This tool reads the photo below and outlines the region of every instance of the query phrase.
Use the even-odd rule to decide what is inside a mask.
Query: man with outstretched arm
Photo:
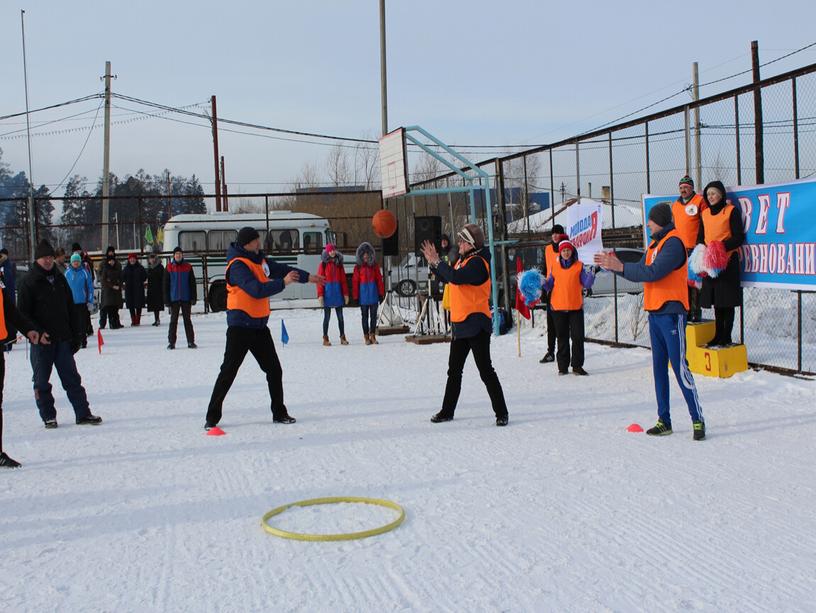
[[[290,424],[296,421],[288,412],[284,402],[281,365],[267,324],[270,312],[269,297],[282,291],[289,284],[293,282],[322,284],[323,278],[299,269],[280,264],[266,257],[260,250],[261,240],[258,232],[253,227],[243,227],[238,233],[236,242],[231,244],[227,252],[227,268],[225,274],[227,285],[227,320],[226,345],[223,363],[214,386],[206,417],[205,429],[209,430],[218,424],[222,416],[222,404],[235,378],[247,352],[251,352],[258,364],[266,374],[271,402],[271,409],[274,423]]]
[[[694,440],[705,440],[705,424],[694,380],[686,359],[686,319],[689,306],[687,287],[687,255],[683,240],[673,224],[671,205],[662,202],[650,210],[647,225],[651,233],[651,242],[643,258],[637,263],[622,263],[613,252],[596,254],[594,258],[595,263],[631,281],[644,283],[644,308],[649,314],[648,318],[652,351],[653,373],[658,409],[658,419],[655,426],[647,430],[646,434],[660,436],[672,434],[672,426],[670,413],[668,368],[670,363],[686,402],[692,420]]]

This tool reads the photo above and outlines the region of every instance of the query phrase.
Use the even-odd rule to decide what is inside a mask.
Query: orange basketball
[[[372,228],[377,236],[384,239],[391,237],[395,232],[397,228],[397,221],[395,215],[389,210],[382,209],[372,216]]]

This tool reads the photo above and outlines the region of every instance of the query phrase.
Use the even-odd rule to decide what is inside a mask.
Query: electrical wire
[[[83,154],[91,135],[93,132],[99,112],[105,101],[101,101],[96,110],[96,114],[83,144],[79,152],[70,169],[56,187],[51,192],[52,194],[58,190],[68,178],[70,176],[79,160]]]
[[[51,105],[39,108],[21,112],[0,116],[0,121],[7,119],[28,115],[39,112],[86,101],[100,98],[105,96],[101,93],[97,93],[79,98]]]

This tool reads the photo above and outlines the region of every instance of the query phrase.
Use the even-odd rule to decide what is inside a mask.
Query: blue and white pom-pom
[[[524,272],[520,275],[518,282],[519,289],[527,305],[531,305],[541,299],[542,293],[542,287],[544,280],[542,274],[537,270],[532,269]]]

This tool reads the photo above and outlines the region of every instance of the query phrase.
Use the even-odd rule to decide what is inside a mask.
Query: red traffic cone
[[[211,428],[206,432],[207,436],[220,436],[227,435],[225,434],[227,433],[217,426],[215,426]]]
[[[101,354],[102,352],[102,347],[104,344],[103,335],[102,337],[101,329],[97,329],[97,335],[98,353]]]
[[[628,426],[627,431],[632,433],[643,432],[643,428],[638,424],[637,423],[633,423]]]

